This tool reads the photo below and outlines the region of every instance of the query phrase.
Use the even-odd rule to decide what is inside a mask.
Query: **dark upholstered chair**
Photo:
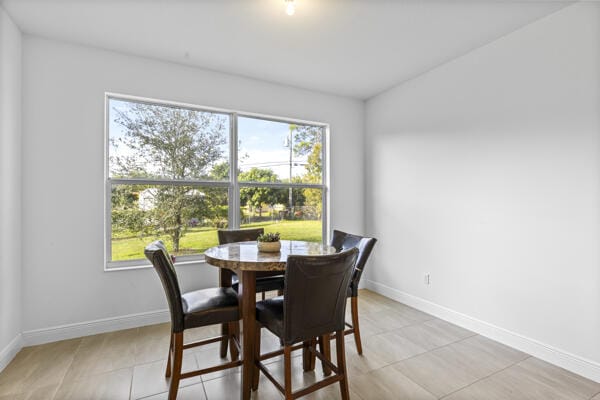
[[[354,337],[358,354],[362,354],[362,348],[359,323],[358,310],[358,286],[367,261],[377,240],[378,239],[351,234],[336,230],[334,229],[331,244],[338,252],[353,248],[357,248],[359,252],[353,274],[348,291],[348,295],[351,299],[351,306],[352,324],[345,324],[350,328],[345,331],[345,334],[354,334]]]
[[[257,322],[255,348],[255,367],[253,385],[254,390],[258,389],[259,371],[263,372],[285,396],[286,400],[300,397],[333,383],[339,382],[342,399],[349,399],[349,394],[345,358],[344,338],[345,316],[347,293],[359,250],[353,248],[344,252],[322,256],[289,256],[286,264],[284,296],[261,301],[256,304],[256,316]],[[304,355],[313,354],[321,360],[335,374],[307,387],[293,392],[291,382],[291,350],[303,348]],[[260,353],[260,337],[261,327],[265,327],[283,341],[284,349],[262,355]],[[261,361],[284,353],[284,385],[277,383]],[[337,365],[332,364],[328,357],[317,351],[315,344],[315,337],[329,345],[329,334],[336,332]],[[304,357],[304,371],[311,370],[310,357]]]
[[[228,230],[218,230],[218,234],[219,244],[223,244],[248,241],[256,241],[259,235],[264,234],[264,228],[254,228],[252,229]],[[264,301],[264,292],[271,291],[279,291],[283,290],[283,275],[279,272],[266,272],[257,272],[256,289],[257,293],[262,292]],[[232,273],[232,288],[237,291],[239,283],[239,279],[235,273]]]
[[[239,320],[240,316],[237,293],[230,288],[214,288],[199,290],[181,294],[176,272],[165,246],[162,241],[156,241],[145,247],[145,255],[152,263],[160,278],[168,301],[171,318],[171,340],[165,376],[171,378],[169,390],[169,400],[176,399],[180,380],[207,373],[235,367],[241,365],[239,359]],[[189,372],[181,373],[183,350],[188,348],[222,341],[222,336],[187,344],[183,344],[183,332],[187,329],[222,323],[226,323],[228,327],[228,334],[225,339],[230,342],[232,361],[217,366]]]
[[[279,295],[283,289],[284,283],[284,278],[281,272],[265,272],[256,272],[256,293],[262,293],[262,299],[265,300],[265,292],[277,290]],[[259,235],[264,234],[264,228],[254,228],[250,229],[230,230],[217,230],[219,245],[230,243],[252,241],[256,241]],[[237,293],[239,284],[239,279],[237,275],[230,270],[219,268],[220,280],[220,285],[223,287],[231,286]],[[225,357],[227,353],[227,341],[225,338],[221,344],[221,348],[220,353],[221,357]],[[223,323],[222,330],[222,335],[227,336],[228,330],[228,326]]]

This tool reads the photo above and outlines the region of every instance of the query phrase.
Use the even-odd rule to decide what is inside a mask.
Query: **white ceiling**
[[[284,13],[284,0],[3,0],[3,6],[25,33],[195,66],[323,92],[366,99],[563,7],[568,3],[560,1],[544,2],[497,1],[297,0],[297,13],[291,18]]]

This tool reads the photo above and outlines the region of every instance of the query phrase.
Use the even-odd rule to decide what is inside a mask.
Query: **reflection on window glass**
[[[228,149],[229,131],[230,124],[228,115],[171,106],[134,102],[111,98],[108,105],[109,119],[109,173],[111,178],[144,178],[178,180],[193,179],[218,180],[228,180],[229,176]]]
[[[238,117],[238,137],[239,181],[244,182],[282,182],[305,183],[322,183],[322,141],[323,127],[277,122],[255,118]]]
[[[226,188],[191,186],[113,184],[111,191],[111,226],[112,230],[111,241],[111,261],[118,261],[144,258],[143,249],[150,242],[157,239],[163,240],[172,254],[180,256],[201,253],[208,248],[217,244],[216,229],[228,227],[228,197]]]
[[[264,227],[266,232],[279,232],[284,240],[322,241],[322,189],[304,188],[244,187],[240,187],[241,223],[242,228]]]

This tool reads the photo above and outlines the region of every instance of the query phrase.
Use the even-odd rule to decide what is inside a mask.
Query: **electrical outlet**
[[[424,281],[425,285],[429,285],[430,283],[430,274],[428,273],[427,272],[424,276]]]

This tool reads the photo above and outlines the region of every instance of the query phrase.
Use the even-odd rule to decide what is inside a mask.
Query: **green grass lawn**
[[[321,221],[306,221],[302,220],[294,221],[285,221],[274,221],[260,222],[242,225],[242,228],[249,228],[264,227],[265,232],[280,232],[282,240],[300,240],[320,242],[322,237],[322,229]],[[216,228],[190,228],[183,237],[180,244],[181,250],[177,255],[193,254],[202,253],[208,248],[218,244]],[[116,261],[136,259],[144,259],[143,251],[145,246],[157,238],[152,236],[138,238],[140,237],[117,238],[113,237],[112,242],[112,260]],[[170,241],[166,236],[157,239],[164,240],[171,251]]]

